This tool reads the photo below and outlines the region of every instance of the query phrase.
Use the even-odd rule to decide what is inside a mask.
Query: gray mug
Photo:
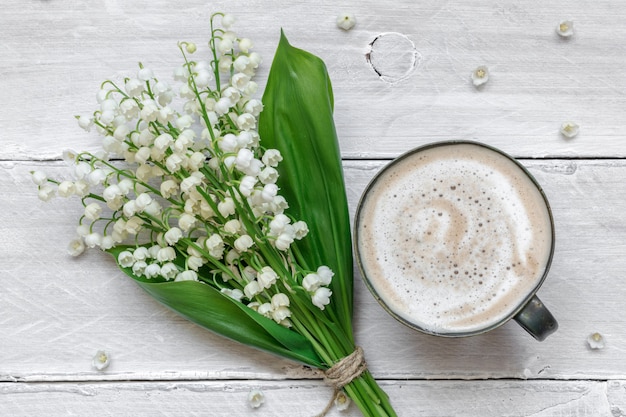
[[[434,143],[411,150],[388,164],[371,181],[360,199],[355,218],[355,251],[358,267],[369,290],[386,311],[405,325],[428,334],[451,337],[472,336],[492,330],[513,319],[538,340],[543,340],[557,329],[558,323],[536,294],[548,274],[554,251],[555,237],[553,216],[546,196],[534,177],[516,160],[503,152],[488,145],[469,141],[447,141]]]

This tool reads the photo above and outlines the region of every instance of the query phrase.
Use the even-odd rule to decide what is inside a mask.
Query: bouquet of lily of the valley
[[[340,396],[345,392],[367,416],[395,416],[386,396],[368,372],[360,348],[355,346],[351,325],[353,276],[350,225],[340,156],[333,120],[333,93],[323,60],[290,45],[282,34],[261,100],[256,99],[257,85],[252,79],[261,61],[250,40],[231,31],[232,16],[217,13],[211,17],[208,55],[200,59],[195,43],[179,42],[183,63],[174,72],[175,86],[158,78],[140,63],[137,75],[117,82],[105,80],[98,95],[99,107],[92,115],[78,117],[78,124],[87,130],[94,129],[103,136],[101,152],[65,153],[74,171],[71,179],[52,179],[40,172],[32,172],[43,201],[55,195],[80,197],[84,208],[78,221],[78,237],[70,243],[69,252],[77,256],[86,248],[98,247],[114,256],[119,268],[156,299],[197,324],[230,338],[325,371],[325,377]]]

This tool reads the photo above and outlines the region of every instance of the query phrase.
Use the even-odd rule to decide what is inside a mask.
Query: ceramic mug
[[[557,329],[557,321],[535,294],[548,274],[554,251],[555,237],[553,216],[546,196],[534,177],[516,160],[503,152],[488,145],[469,141],[445,141],[431,144],[409,151],[384,167],[370,182],[360,200],[355,217],[355,251],[358,267],[367,286],[379,303],[395,318],[412,328],[432,335],[458,337],[480,334],[496,328],[513,319],[538,340],[543,340]]]

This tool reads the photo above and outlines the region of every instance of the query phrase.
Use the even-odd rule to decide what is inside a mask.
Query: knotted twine
[[[335,400],[341,392],[342,388],[361,375],[367,368],[362,348],[357,346],[353,352],[336,363],[330,368],[324,372],[324,382],[331,386],[334,390],[331,398],[325,409],[315,417],[324,417],[331,409]]]

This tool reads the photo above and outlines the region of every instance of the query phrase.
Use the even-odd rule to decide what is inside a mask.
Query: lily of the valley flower
[[[572,20],[564,20],[559,23],[556,28],[556,31],[559,36],[566,38],[571,37],[574,33],[574,24]]]
[[[248,402],[251,408],[257,408],[259,407],[264,403],[265,399],[263,392],[257,389],[251,390],[248,396]]]
[[[561,124],[560,133],[567,138],[572,138],[579,134],[580,126],[576,123],[571,121],[567,121]]]
[[[98,351],[97,351],[93,358],[92,363],[93,367],[98,371],[102,371],[108,367],[110,363],[110,356],[106,351],[100,350]]]
[[[342,391],[340,391],[334,400],[334,404],[338,411],[344,411],[348,409],[351,403],[351,401],[349,397]]]
[[[487,67],[485,66],[479,66],[472,72],[471,77],[472,82],[475,87],[479,87],[485,84],[489,79],[489,71]]]
[[[76,256],[86,247],[98,248],[114,255],[120,269],[157,299],[202,326],[249,345],[260,347],[322,369],[351,354],[354,346],[350,325],[352,306],[350,235],[343,182],[336,180],[341,168],[337,155],[328,76],[320,59],[290,46],[283,35],[264,92],[270,117],[266,119],[254,77],[262,62],[251,41],[233,31],[233,16],[217,13],[211,16],[208,49],[191,42],[178,42],[183,62],[174,69],[171,83],[143,64],[121,81],[105,80],[97,93],[93,113],[76,118],[80,127],[102,136],[101,151],[63,154],[74,178],[60,181],[35,171],[32,176],[41,199],[76,196],[83,208],[78,213],[77,237],[67,251]],[[346,388],[366,415],[395,416],[385,395],[371,378],[359,376]],[[315,173],[334,182],[323,194],[299,173]],[[273,147],[282,149],[304,169],[281,169],[282,154]],[[284,134],[300,130],[307,134],[302,148],[291,146],[293,139]],[[333,283],[333,271],[316,263],[319,257],[335,264],[342,279]],[[285,98],[300,98],[296,112],[276,106]],[[332,147],[331,152],[320,152],[314,159],[307,155],[308,145]],[[250,392],[250,406],[257,407],[265,401],[262,392]],[[321,238],[299,243],[309,232],[309,226]],[[109,355],[101,354],[93,366],[108,365]],[[293,195],[292,208],[282,194],[284,186],[286,195]],[[298,218],[300,212],[312,219],[309,224]],[[354,23],[349,17],[342,22],[347,30]],[[263,129],[263,144],[258,129]]]
[[[326,305],[330,304],[330,296],[332,295],[332,291],[325,287],[321,287],[314,291],[312,298],[312,303],[316,306],[322,310],[324,310]]]
[[[587,337],[587,342],[590,348],[595,350],[602,349],[604,348],[605,344],[604,338],[603,337],[600,333],[596,332],[591,334]]]
[[[339,15],[338,15],[336,19],[336,23],[338,27],[344,30],[351,30],[356,24],[356,19],[354,15],[350,13],[343,13]]]

